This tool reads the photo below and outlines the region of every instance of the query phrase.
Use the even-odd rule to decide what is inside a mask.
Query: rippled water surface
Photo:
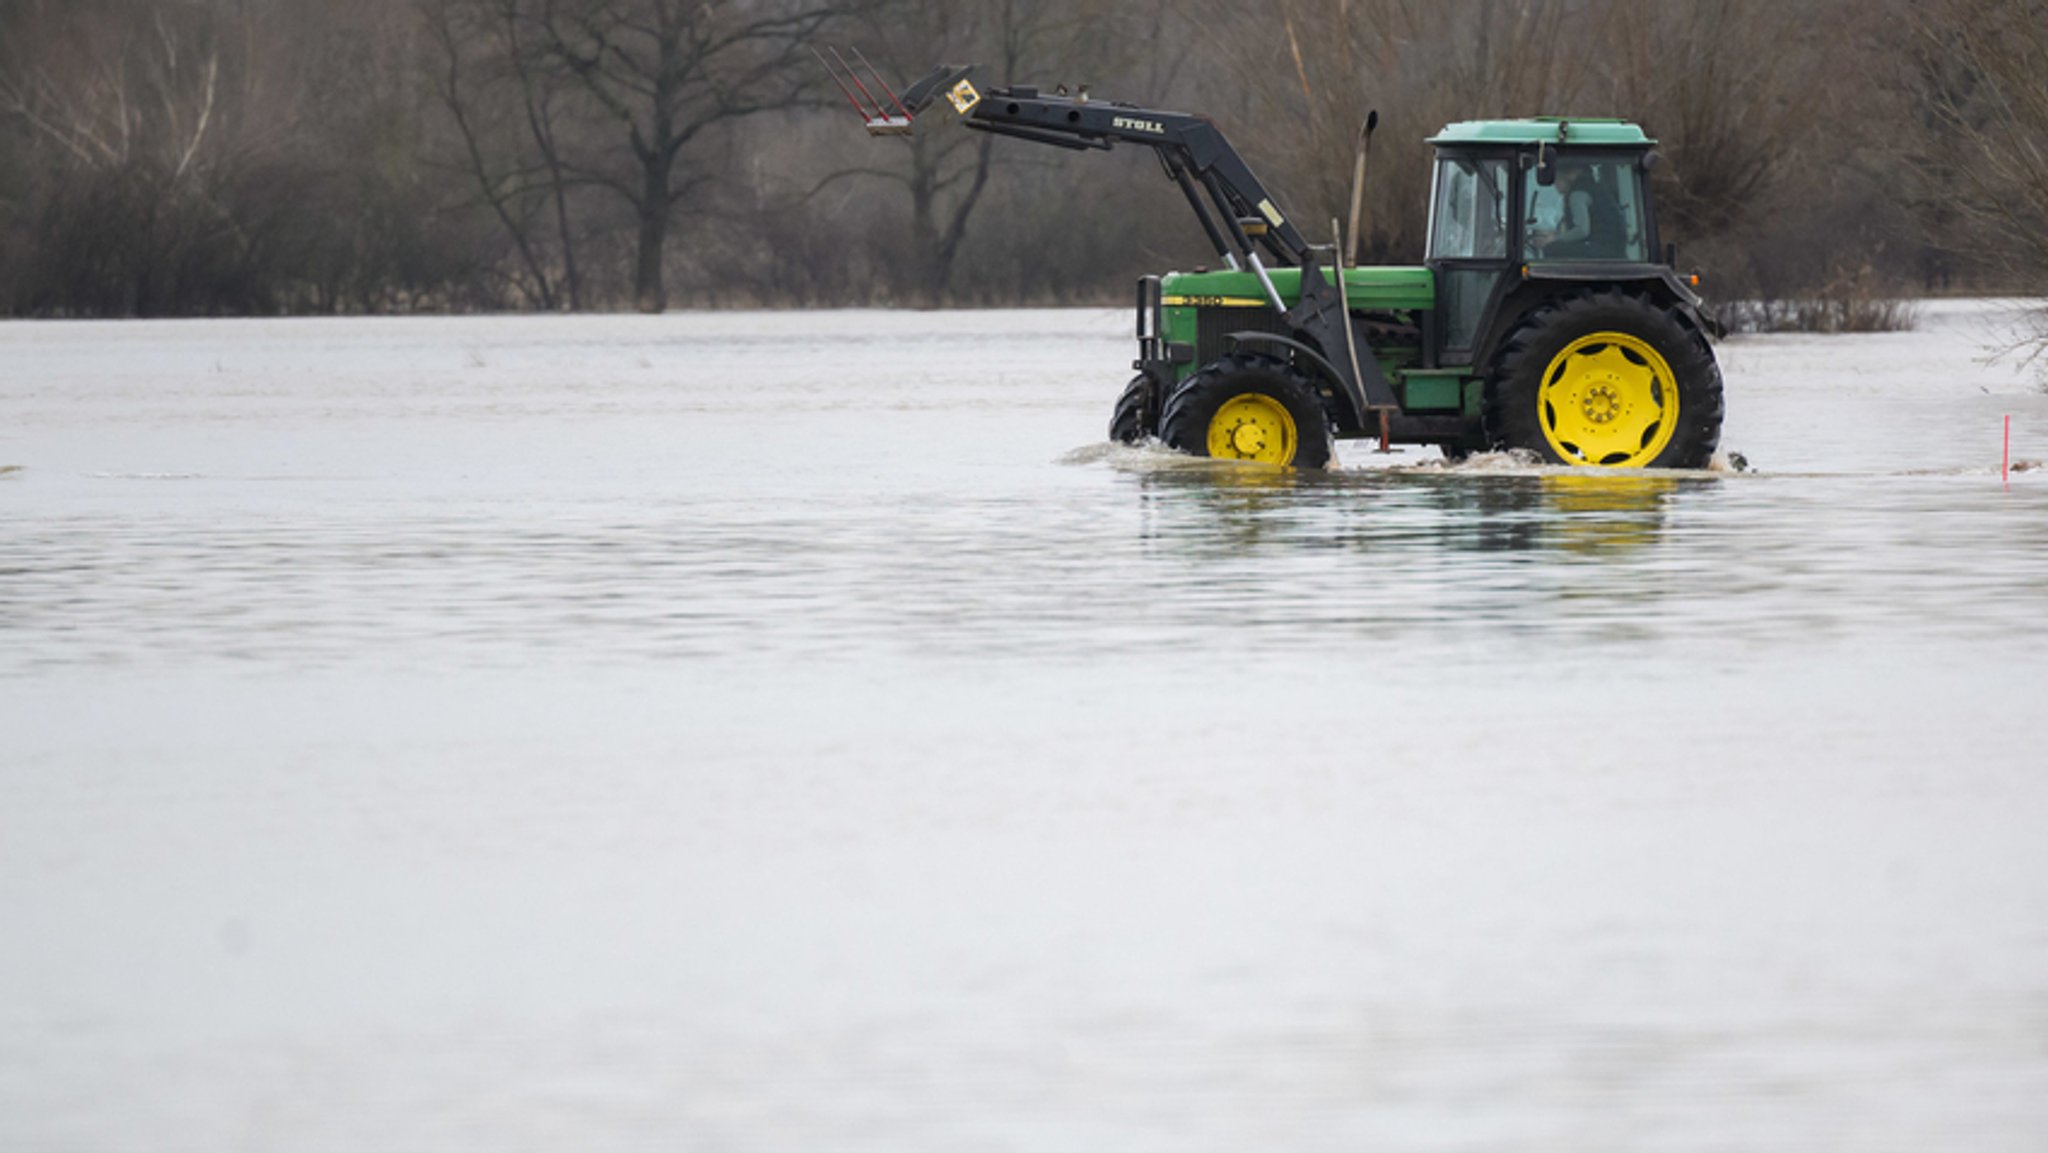
[[[1998,474],[2004,416],[2022,464],[2048,456],[2048,400],[2032,377],[1980,359],[2007,321],[1993,305],[1940,304],[1915,334],[1729,341],[1727,446],[1753,471],[1595,477],[1346,444],[1331,475],[1257,472],[1098,443],[1131,352],[1119,312],[0,325],[0,1149],[1648,1149],[2041,1150],[2048,1134],[2048,473]]]

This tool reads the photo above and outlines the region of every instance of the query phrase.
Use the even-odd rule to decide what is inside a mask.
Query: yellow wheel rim
[[[1548,364],[1536,401],[1547,443],[1566,463],[1618,467],[1648,466],[1670,442],[1678,423],[1679,403],[1676,382],[1667,362],[1648,342],[1621,332],[1597,332],[1571,342]]]
[[[1297,426],[1287,407],[1275,398],[1261,393],[1244,393],[1231,398],[1221,405],[1209,423],[1207,438],[1208,455],[1212,458],[1242,460],[1281,465],[1290,464],[1294,458],[1298,442]]]

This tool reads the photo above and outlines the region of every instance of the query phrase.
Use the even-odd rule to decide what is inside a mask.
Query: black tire
[[[1146,438],[1158,436],[1159,420],[1159,406],[1155,389],[1149,376],[1141,373],[1126,386],[1116,402],[1109,426],[1109,439],[1115,442],[1130,445],[1138,444]]]
[[[1293,430],[1292,443],[1257,440],[1257,447],[1238,457],[1303,468],[1325,468],[1332,455],[1332,439],[1329,420],[1311,383],[1280,360],[1240,353],[1212,362],[1188,377],[1168,398],[1160,418],[1160,437],[1169,447],[1197,456],[1210,456],[1212,426],[1234,401],[1284,409]]]
[[[1724,410],[1722,377],[1706,339],[1683,326],[1672,314],[1643,298],[1613,291],[1576,296],[1533,309],[1503,343],[1489,383],[1484,429],[1492,447],[1528,449],[1550,463],[1665,468],[1703,468],[1718,446]],[[1596,358],[1620,356],[1608,362],[1625,370],[1612,387],[1598,380],[1601,372]],[[1559,400],[1568,396],[1579,402],[1579,410],[1560,410]],[[1614,342],[1591,340],[1598,334],[1614,334]],[[1676,414],[1669,411],[1675,394]]]

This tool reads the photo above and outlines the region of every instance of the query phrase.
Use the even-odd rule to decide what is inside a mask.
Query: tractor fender
[[[1246,331],[1224,335],[1225,349],[1233,352],[1242,347],[1257,349],[1262,346],[1278,350],[1283,358],[1291,354],[1299,365],[1311,371],[1327,389],[1326,406],[1331,408],[1332,423],[1339,429],[1363,428],[1365,424],[1364,416],[1337,369],[1319,350],[1304,342],[1274,333]]]
[[[1622,291],[1642,296],[1671,312],[1682,328],[1692,333],[1705,345],[1709,339],[1725,335],[1725,328],[1703,307],[1703,303],[1669,267],[1658,265],[1617,267],[1610,263],[1579,265],[1532,265],[1520,280],[1509,280],[1489,309],[1484,339],[1474,350],[1474,366],[1490,365],[1503,343],[1530,310],[1563,296],[1576,296],[1583,292]]]

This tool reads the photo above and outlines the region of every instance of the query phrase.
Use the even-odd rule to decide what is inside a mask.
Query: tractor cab
[[[1646,182],[1654,143],[1637,125],[1617,120],[1526,119],[1453,123],[1429,141],[1435,149],[1426,263],[1436,274],[1442,357],[1447,364],[1470,363],[1485,351],[1488,336],[1514,320],[1516,298],[1537,296],[1520,290],[1528,281],[1553,279],[1619,281],[1663,278],[1666,272],[1655,263],[1659,245]]]

